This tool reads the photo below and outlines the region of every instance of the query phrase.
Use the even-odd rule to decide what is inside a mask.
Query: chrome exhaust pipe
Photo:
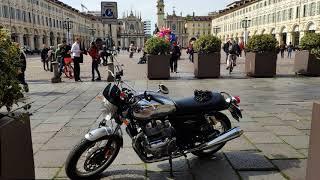
[[[209,149],[213,147],[222,143],[224,143],[239,137],[243,134],[243,130],[240,129],[240,127],[236,127],[232,129],[231,129],[228,131],[219,136],[213,140],[209,142],[205,143],[205,145],[201,148],[199,149],[204,150]]]

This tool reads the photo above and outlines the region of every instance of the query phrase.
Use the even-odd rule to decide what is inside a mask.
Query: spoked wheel
[[[108,137],[104,137],[95,141],[91,141],[84,139],[75,147],[69,155],[67,159],[65,168],[67,176],[71,179],[83,180],[84,179],[96,179],[105,169],[109,167],[114,160],[118,154],[120,149],[120,143],[116,139]]]
[[[213,124],[213,128],[218,131],[219,131],[219,134],[221,134],[231,129],[231,124],[229,119],[228,118],[228,117],[221,113],[217,113],[215,117],[217,122],[216,124]],[[195,151],[191,153],[201,158],[210,158],[223,147],[226,143],[222,143],[209,149],[196,151]]]
[[[66,66],[65,65],[64,72],[64,73],[66,76],[67,77],[70,79],[73,79],[74,77],[74,70],[72,66],[70,65]]]

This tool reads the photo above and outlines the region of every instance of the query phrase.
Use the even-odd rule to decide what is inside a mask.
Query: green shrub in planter
[[[20,64],[19,51],[16,47],[14,43],[11,42],[11,38],[5,30],[0,30],[0,109],[4,106],[6,107],[9,112],[10,110],[13,105],[14,104],[18,102],[18,100],[24,97],[22,88],[21,87],[17,79],[17,72],[18,74]]]
[[[276,52],[279,50],[278,47],[278,43],[276,39],[271,35],[267,35],[266,34],[262,35],[255,35],[250,38],[246,46],[246,51],[249,52],[259,52],[257,53],[266,52]]]
[[[153,37],[149,39],[148,39],[145,45],[145,51],[147,54],[156,55],[165,55],[170,54],[170,43],[165,40],[164,38],[157,37]]]
[[[308,33],[302,37],[300,44],[301,49],[303,50],[307,50],[311,52],[311,54],[314,54],[319,60],[320,58],[320,34],[312,33]]]
[[[207,54],[211,53],[220,52],[221,50],[221,45],[222,43],[220,39],[215,36],[211,35],[203,35],[205,36],[201,36],[199,39],[198,38],[194,44],[195,51],[201,54]]]

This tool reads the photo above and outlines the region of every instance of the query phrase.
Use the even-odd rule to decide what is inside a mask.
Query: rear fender
[[[118,132],[114,134],[113,133],[114,130],[110,127],[106,126],[107,127],[102,127],[91,131],[85,135],[85,138],[90,141],[95,141],[99,139],[104,137],[109,136],[116,139],[120,145],[120,147],[123,147],[123,139],[119,132]]]

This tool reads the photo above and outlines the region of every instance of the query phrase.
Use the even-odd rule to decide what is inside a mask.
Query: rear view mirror
[[[165,85],[161,84],[159,84],[159,91],[164,94],[169,94],[169,90]]]

